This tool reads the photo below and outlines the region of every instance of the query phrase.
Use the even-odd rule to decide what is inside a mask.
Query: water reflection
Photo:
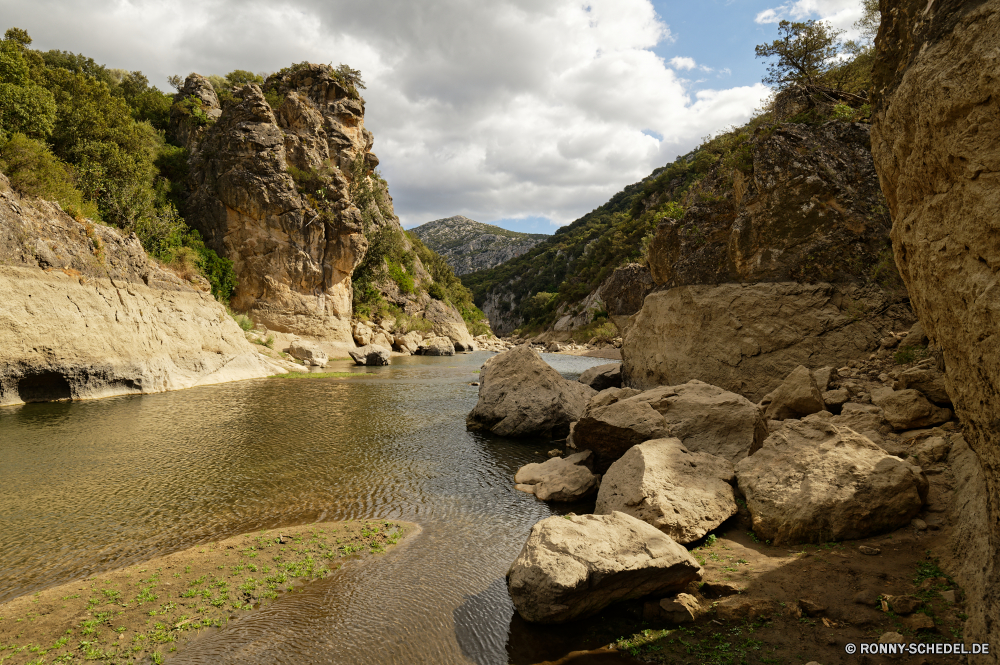
[[[417,521],[424,529],[411,545],[380,559],[350,567],[194,645],[177,658],[177,662],[483,663],[506,662],[512,610],[501,581],[534,522],[553,513],[550,507],[512,488],[513,471],[529,461],[539,461],[549,441],[518,442],[465,432],[464,417],[476,402],[475,371],[490,354],[483,352],[451,358],[405,358],[362,379],[259,380],[143,397],[123,397],[91,402],[32,404],[0,410],[0,600],[211,540],[265,528],[327,520],[385,517]],[[544,355],[567,378],[608,360]]]

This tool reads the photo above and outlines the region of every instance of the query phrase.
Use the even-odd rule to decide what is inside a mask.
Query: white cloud
[[[844,37],[848,39],[858,38],[859,32],[852,26],[862,15],[862,5],[860,0],[795,0],[795,1],[764,10],[757,14],[755,22],[759,24],[777,23],[783,19],[801,21],[811,19],[820,19],[828,22],[834,27],[845,31]]]
[[[298,61],[346,63],[361,70],[368,87],[366,125],[375,133],[375,146],[399,215],[406,226],[459,213],[482,221],[543,215],[563,224],[603,203],[609,196],[697,144],[702,136],[746,119],[768,92],[762,85],[690,93],[690,82],[678,77],[674,69],[712,71],[687,57],[665,62],[650,50],[673,36],[647,0],[499,0],[477,3],[466,0],[399,2],[388,0],[228,0],[167,2],[103,0],[0,0],[0,10],[9,24],[27,28],[37,47],[79,51],[113,67],[143,70],[161,89],[168,74],[225,73],[237,68],[268,72]]]

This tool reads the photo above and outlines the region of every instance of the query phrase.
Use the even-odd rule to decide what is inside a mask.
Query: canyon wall
[[[873,154],[893,219],[892,238],[897,264],[912,296],[912,304],[930,339],[942,349],[948,388],[970,446],[980,461],[986,492],[977,491],[987,510],[967,510],[958,516],[964,539],[956,545],[961,581],[969,596],[969,616],[964,635],[966,641],[1000,642],[1000,569],[996,561],[1000,538],[1000,242],[1000,30],[1000,0],[947,0],[928,3],[921,0],[882,1],[882,21],[876,42],[878,55],[874,72]]]

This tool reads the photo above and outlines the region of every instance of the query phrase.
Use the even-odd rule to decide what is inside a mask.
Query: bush
[[[443,301],[447,299],[447,295],[444,289],[440,284],[435,282],[436,283],[432,283],[428,289],[428,293],[432,298]]]
[[[415,286],[413,276],[404,270],[404,268],[397,263],[391,261],[387,263],[388,274],[397,285],[402,293],[407,294],[413,294],[415,291]]]
[[[76,188],[73,169],[55,156],[43,141],[29,138],[22,134],[16,133],[0,148],[0,171],[7,175],[14,189],[25,195],[56,201],[72,216],[82,218],[101,219],[95,204],[85,200],[83,193]]]

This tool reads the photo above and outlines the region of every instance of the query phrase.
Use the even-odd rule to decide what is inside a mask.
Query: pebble
[[[911,525],[919,531],[925,531],[928,527],[927,523],[923,519],[916,518],[911,521]]]
[[[874,556],[875,555],[879,555],[881,552],[880,548],[862,545],[858,547],[861,554]]]

